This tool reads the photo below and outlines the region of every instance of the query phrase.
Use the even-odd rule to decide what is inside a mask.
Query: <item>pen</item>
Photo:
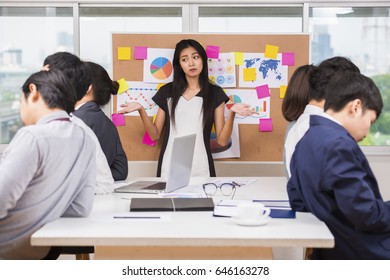
[[[115,216],[112,218],[117,219],[160,219],[160,217],[156,216]]]
[[[232,182],[233,184],[239,187],[243,186],[244,185],[246,184],[238,184],[237,182],[233,181]]]

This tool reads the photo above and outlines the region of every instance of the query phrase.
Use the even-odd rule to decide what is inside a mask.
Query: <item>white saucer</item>
[[[268,217],[264,218],[255,220],[249,220],[234,218],[234,220],[237,225],[246,226],[259,226],[267,224],[271,219],[270,217]]]

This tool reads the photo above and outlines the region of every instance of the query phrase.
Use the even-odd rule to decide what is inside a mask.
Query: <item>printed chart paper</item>
[[[158,107],[151,98],[157,93],[157,84],[150,84],[141,82],[133,81],[126,81],[129,87],[126,91],[121,94],[117,95],[117,111],[124,109],[119,105],[126,104],[132,102],[137,102],[141,104],[144,108],[148,116],[152,116],[157,113]],[[139,116],[138,110],[134,112],[128,113],[125,115],[132,116]]]
[[[167,83],[173,81],[173,67],[172,63],[173,59],[174,49],[149,48],[148,47],[147,54],[147,58],[144,60],[143,79],[144,82],[155,83]]]

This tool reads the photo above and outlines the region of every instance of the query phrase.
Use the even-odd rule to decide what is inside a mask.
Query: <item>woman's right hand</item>
[[[120,107],[124,109],[122,109],[116,112],[116,113],[120,114],[124,114],[140,110],[141,109],[143,109],[143,107],[140,103],[136,102],[129,102],[131,103],[121,104]]]

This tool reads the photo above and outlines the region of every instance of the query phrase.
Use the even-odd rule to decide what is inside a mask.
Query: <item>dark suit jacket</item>
[[[310,127],[308,131],[297,145],[290,164],[292,174],[287,186],[290,203],[293,209],[300,211],[310,211],[318,218],[326,223],[335,238],[335,249],[316,249],[312,257],[322,259],[390,259],[390,201],[384,202],[381,196],[376,179],[363,152],[344,127],[331,120],[320,116],[311,116]]]
[[[117,129],[110,119],[109,119],[94,101],[90,101],[81,106],[79,109],[74,111],[73,114],[83,120],[95,133],[100,143],[102,149],[106,157],[111,170],[112,175],[115,181],[120,180],[126,180],[128,173],[128,163],[126,155],[123,149]]]

